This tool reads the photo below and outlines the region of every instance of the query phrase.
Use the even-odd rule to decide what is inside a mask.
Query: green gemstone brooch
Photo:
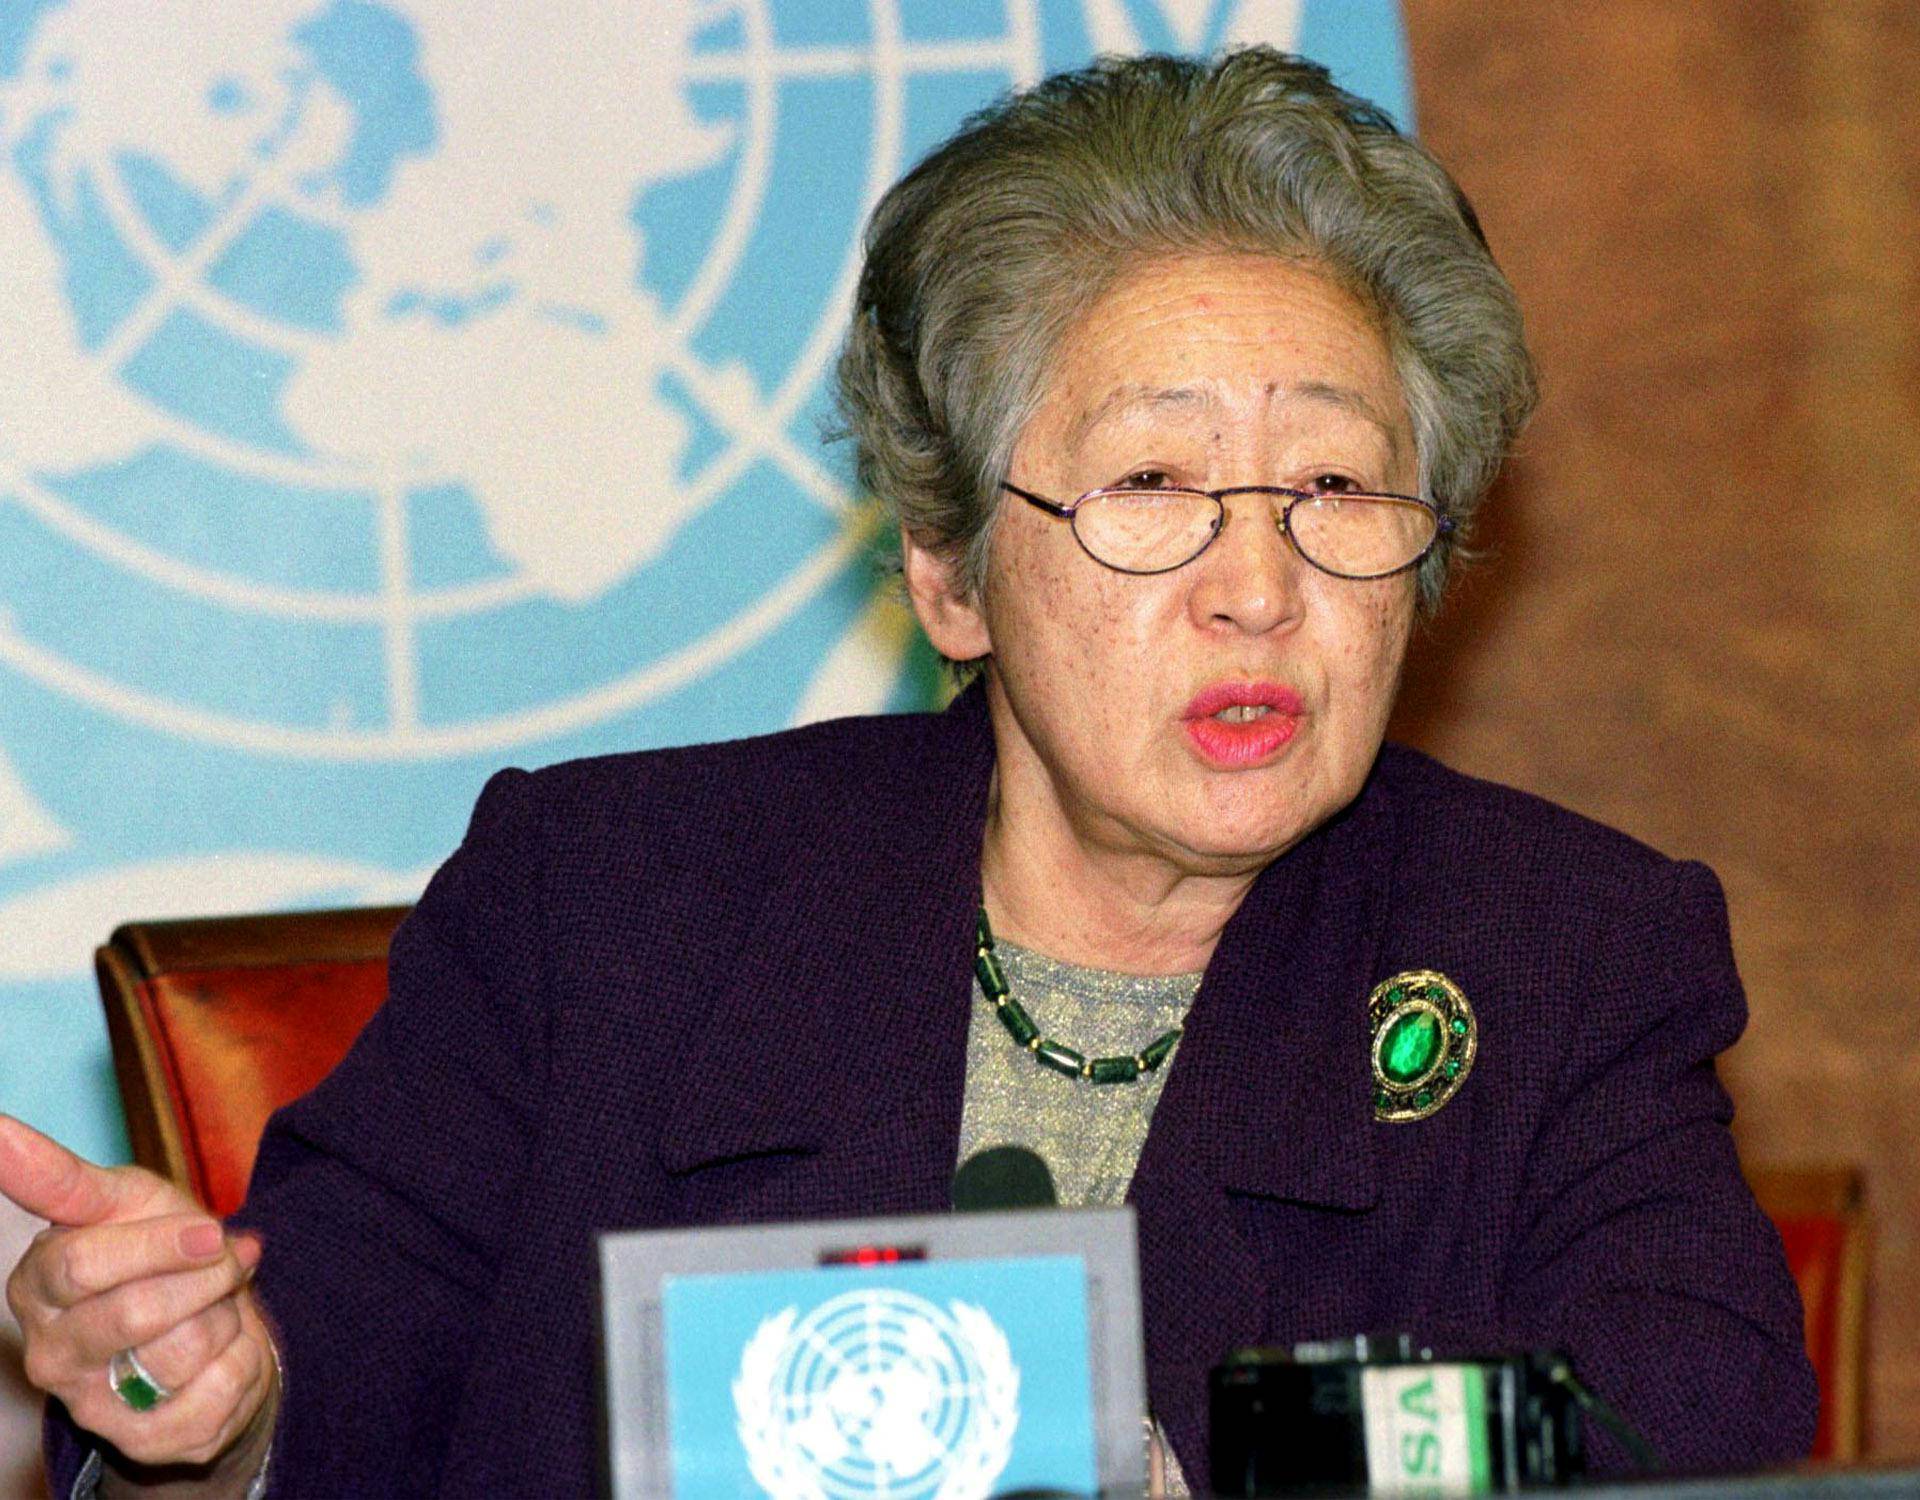
[[[1477,1052],[1477,1021],[1459,985],[1435,970],[1402,971],[1374,987],[1368,999],[1375,1119],[1392,1124],[1426,1119],[1451,1099],[1470,1072]]]

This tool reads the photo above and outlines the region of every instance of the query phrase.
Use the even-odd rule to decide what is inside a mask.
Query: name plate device
[[[1583,1472],[1583,1444],[1570,1368],[1564,1359],[1547,1351],[1459,1360],[1441,1360],[1407,1334],[1237,1351],[1211,1373],[1210,1463],[1215,1494],[1231,1498],[1320,1492],[1420,1496],[1475,1496],[1570,1484]]]
[[[1133,1211],[1125,1208],[991,1212],[610,1234],[599,1240],[607,1487],[617,1500],[868,1500],[974,1500],[1017,1491],[1145,1491],[1144,1368]]]

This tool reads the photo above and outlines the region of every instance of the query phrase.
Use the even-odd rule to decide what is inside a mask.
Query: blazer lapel
[[[702,1028],[683,1047],[659,1148],[661,1165],[677,1177],[715,1164],[777,1154],[794,1160],[726,1213],[736,1221],[943,1210],[948,1205],[962,1105],[981,836],[994,755],[983,702],[972,692],[940,718],[940,764],[904,769],[899,787],[876,789],[823,830],[812,858],[771,874],[757,925]],[[1137,1211],[1152,1404],[1197,1491],[1206,1488],[1207,1370],[1232,1348],[1263,1341],[1274,1286],[1234,1221],[1234,1196],[1279,1199],[1347,1213],[1369,1210],[1377,1196],[1364,1002],[1379,962],[1391,866],[1391,814],[1371,785],[1354,807],[1264,871],[1224,933],[1177,1048],[1129,1196]]]
[[[929,724],[927,764],[902,767],[895,785],[857,787],[854,802],[825,816],[805,858],[772,872],[752,935],[677,1064],[677,1096],[661,1139],[661,1163],[676,1176],[720,1162],[777,1154],[803,1158],[781,1173],[767,1200],[738,1205],[742,1219],[800,1212],[808,1216],[942,1210],[947,1207],[957,1148],[964,1081],[974,917],[980,890],[979,859],[993,749],[982,701],[972,693]]]
[[[1235,1224],[1232,1197],[1242,1194],[1351,1213],[1371,1209],[1377,1197],[1365,998],[1375,980],[1390,878],[1391,816],[1372,792],[1262,873],[1221,938],[1173,1059],[1130,1195],[1140,1215],[1142,1286],[1149,1340],[1150,1398],[1197,1493],[1206,1487],[1207,1373],[1232,1348],[1266,1342],[1277,1268],[1262,1265]]]

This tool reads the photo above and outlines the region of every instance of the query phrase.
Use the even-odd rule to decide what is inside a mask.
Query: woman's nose
[[[1305,563],[1281,528],[1277,497],[1258,493],[1227,497],[1221,532],[1193,565],[1196,574],[1189,599],[1195,623],[1206,629],[1230,629],[1256,635],[1288,626],[1299,618],[1302,605]]]

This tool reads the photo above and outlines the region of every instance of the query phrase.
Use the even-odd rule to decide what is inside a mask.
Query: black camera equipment
[[[1584,1409],[1620,1436],[1644,1467],[1658,1467],[1652,1452],[1575,1379],[1564,1356],[1543,1352],[1468,1358],[1440,1358],[1406,1334],[1296,1345],[1291,1351],[1256,1348],[1236,1351],[1210,1373],[1211,1487],[1221,1497],[1315,1494],[1487,1494],[1566,1484],[1583,1470],[1579,1411]]]

